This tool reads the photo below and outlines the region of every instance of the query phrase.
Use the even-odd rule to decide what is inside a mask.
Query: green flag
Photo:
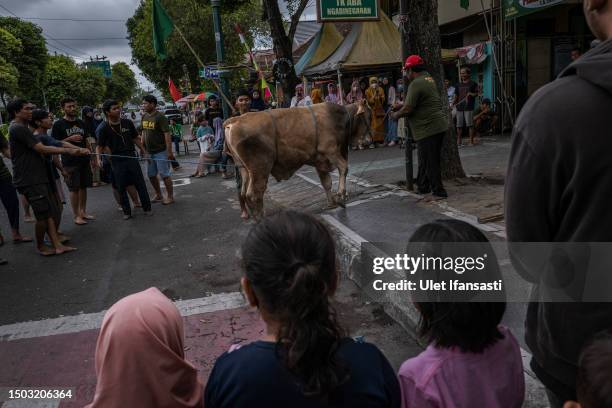
[[[466,10],[468,10],[469,6],[469,0],[460,0],[460,7],[461,7]]]
[[[156,54],[162,59],[167,57],[165,42],[172,32],[174,27],[173,22],[159,2],[159,0],[153,0],[152,21],[153,19],[153,44]]]

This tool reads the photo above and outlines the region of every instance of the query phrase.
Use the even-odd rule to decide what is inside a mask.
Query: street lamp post
[[[220,14],[220,0],[211,0],[212,11],[215,36],[217,63],[219,70],[219,76],[221,85],[221,89],[224,94],[228,96],[229,85],[225,70],[223,69],[224,61],[224,50],[223,35]],[[230,108],[224,98],[222,98],[222,102],[223,114],[225,118],[229,117]]]

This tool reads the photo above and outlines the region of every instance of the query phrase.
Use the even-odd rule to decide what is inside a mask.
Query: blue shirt
[[[297,380],[287,370],[277,356],[275,348],[276,344],[271,342],[257,341],[230,352],[226,352],[218,358],[208,380],[205,393],[205,408],[250,408],[254,407],[279,408],[302,408],[335,407],[368,408],[400,408],[400,389],[396,374],[383,354],[373,344],[356,342],[351,339],[346,339],[339,348],[336,355],[338,360],[348,369],[349,379],[330,394],[328,400],[324,402],[314,398],[304,396],[297,384]]]

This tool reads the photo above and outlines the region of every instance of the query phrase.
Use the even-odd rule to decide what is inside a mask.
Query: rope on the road
[[[163,161],[172,163],[173,162],[178,162],[178,160],[160,159],[155,159],[150,157],[132,156],[112,154],[96,153],[89,154],[93,156],[97,155],[111,158],[133,159],[141,161],[147,161],[151,160],[156,161]],[[218,163],[212,164],[204,163],[205,166],[213,166],[237,168],[243,167],[233,164],[222,164]],[[181,160],[180,163],[192,164],[199,165],[199,161],[196,162],[187,160]]]
[[[366,162],[366,166],[359,172],[359,176],[356,177],[360,180],[363,180],[362,176],[369,168],[375,161],[378,161],[378,159],[381,155],[381,148],[375,148],[374,150],[378,149],[379,150],[375,155],[373,159]],[[358,188],[358,184],[357,183],[353,183],[353,187],[350,192],[348,188],[347,187],[347,192],[350,196],[352,192],[353,193],[357,192]]]

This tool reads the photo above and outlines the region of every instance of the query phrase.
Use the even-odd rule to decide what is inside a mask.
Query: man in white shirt
[[[290,107],[308,106],[312,105],[312,101],[309,95],[305,96],[304,95],[304,88],[303,84],[298,84],[295,88],[296,93],[294,97],[292,98]]]

